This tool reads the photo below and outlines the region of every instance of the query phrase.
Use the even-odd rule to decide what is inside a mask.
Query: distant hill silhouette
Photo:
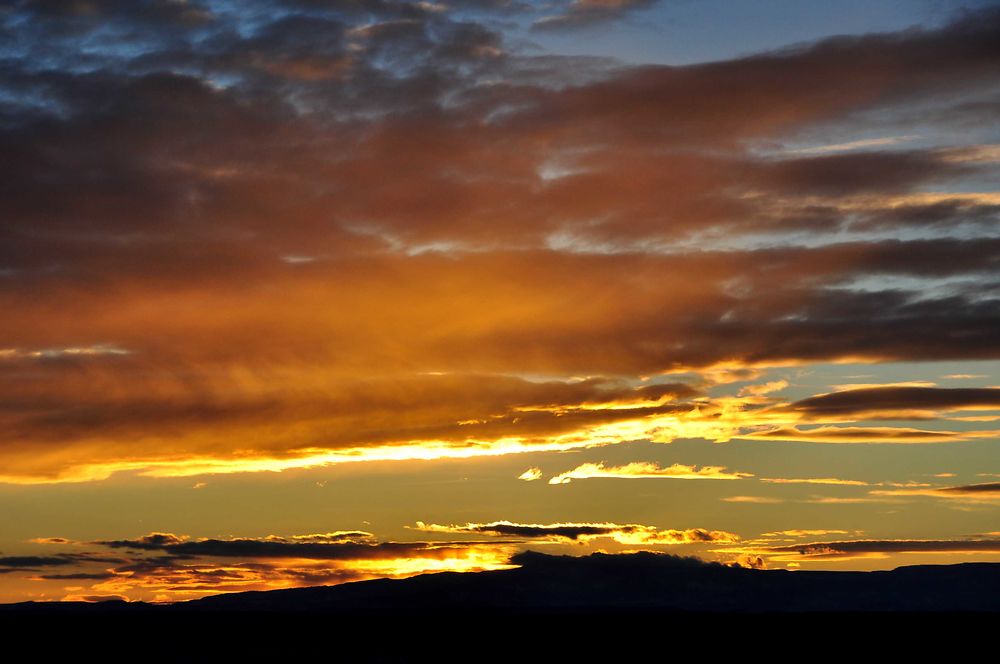
[[[458,657],[458,661],[623,661],[622,657],[697,658],[740,651],[785,652],[794,642],[810,644],[811,652],[840,645],[873,657],[914,657],[944,646],[954,658],[974,657],[995,627],[1000,609],[1000,564],[979,563],[905,567],[879,572],[825,572],[743,569],[669,555],[646,553],[569,557],[527,552],[514,558],[521,568],[493,572],[428,574],[401,580],[370,580],[334,586],[226,594],[166,606],[115,601],[92,604],[71,602],[0,604],[0,622],[7,642],[74,659],[92,643],[104,661],[185,662],[297,661],[304,657],[362,662],[419,662]]]
[[[399,580],[374,580],[331,586],[219,595],[185,603],[185,610],[260,611],[452,610],[475,609],[560,610],[645,610],[731,612],[932,611],[1000,611],[1000,564],[968,563],[955,565],[902,567],[891,571],[864,572],[753,570],[656,553],[599,554],[577,557],[524,552],[515,557],[518,569],[475,573],[436,573]]]
[[[460,611],[470,609],[537,611],[635,611],[777,613],[802,612],[1000,612],[1000,563],[912,566],[874,572],[755,570],[658,553],[606,554],[597,553],[586,556],[555,556],[528,551],[513,557],[518,569],[472,573],[432,573],[400,580],[380,579],[329,586],[223,594],[166,606],[122,602],[82,603],[27,603],[0,605],[0,612],[228,612]]]

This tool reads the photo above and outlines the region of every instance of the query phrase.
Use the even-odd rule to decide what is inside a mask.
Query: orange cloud
[[[756,504],[776,504],[784,502],[782,499],[770,497],[756,496],[748,496],[738,495],[721,498],[723,502]]]
[[[649,478],[688,479],[710,479],[733,480],[752,476],[752,474],[740,472],[727,472],[725,468],[717,466],[705,466],[700,468],[681,464],[673,464],[667,467],[660,467],[657,463],[643,462],[633,462],[620,466],[608,466],[602,463],[585,463],[574,469],[559,474],[549,479],[549,484],[567,484],[574,480],[596,478],[638,479]]]
[[[0,135],[5,151],[1,181],[0,309],[6,312],[0,362],[0,481],[16,483],[95,481],[123,472],[155,477],[273,471],[362,461],[455,458],[574,449],[632,441],[764,439],[812,442],[940,442],[994,436],[996,432],[802,427],[825,417],[818,401],[776,407],[777,380],[709,398],[701,390],[734,378],[749,380],[768,367],[828,362],[993,358],[1000,352],[994,307],[977,286],[996,267],[996,192],[960,192],[962,180],[992,174],[992,144],[883,150],[866,126],[828,150],[763,155],[759,149],[841,122],[891,116],[916,97],[950,108],[993,82],[989,55],[1000,31],[997,12],[981,11],[938,29],[844,39],[691,66],[609,66],[607,61],[525,53],[496,23],[434,4],[378,3],[361,14],[314,6],[315,31],[262,11],[249,27],[239,12],[209,13],[175,2],[148,16],[126,3],[100,3],[73,18],[73,40],[66,37],[67,8],[23,2],[16,10],[25,52],[46,51],[45,73],[25,59],[9,62],[20,89],[12,94]],[[548,6],[537,28],[611,20],[649,4],[640,0],[576,1]],[[89,53],[87,86],[78,85],[79,38],[98,44],[110,24],[125,42]],[[927,121],[987,126],[992,116],[973,101]],[[190,32],[208,27],[232,37],[210,46]],[[947,297],[930,288],[894,286],[898,280],[949,284]],[[704,372],[687,384],[665,375],[692,369]]]
[[[324,533],[254,538],[196,539],[171,533],[155,533],[129,540],[111,540],[88,543],[114,551],[114,556],[76,551],[49,556],[28,556],[0,558],[0,571],[34,575],[30,578],[42,583],[74,581],[90,585],[77,595],[118,595],[130,599],[175,601],[224,592],[298,587],[377,578],[398,578],[439,571],[479,571],[510,568],[509,559],[518,549],[508,542],[380,542],[370,533],[359,531],[335,531]],[[49,545],[85,545],[62,538],[45,538]]]

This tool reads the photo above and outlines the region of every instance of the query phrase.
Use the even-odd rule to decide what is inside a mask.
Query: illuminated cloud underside
[[[410,406],[430,408],[428,415],[406,411],[382,417],[388,428],[363,444],[352,442],[350,430],[363,422],[357,408],[384,413],[386,381],[369,382],[361,387],[376,399],[365,404],[357,394],[350,404],[352,411],[339,416],[336,411],[348,405],[329,400],[330,411],[322,415],[302,412],[304,418],[281,427],[271,422],[263,428],[253,402],[201,406],[190,417],[185,411],[196,407],[168,407],[168,416],[182,418],[170,427],[176,434],[167,440],[157,431],[137,434],[147,441],[145,455],[133,447],[128,458],[118,458],[117,444],[94,436],[63,446],[67,454],[51,453],[44,456],[11,457],[0,480],[15,483],[34,483],[101,480],[117,472],[132,472],[151,477],[174,477],[282,470],[367,461],[464,458],[597,447],[638,440],[667,443],[679,438],[702,438],[722,443],[733,438],[824,443],[941,443],[996,438],[993,430],[946,431],[897,427],[821,426],[803,429],[793,424],[809,417],[762,396],[675,399],[675,392],[698,393],[690,387],[652,384],[632,388],[610,380],[530,382],[519,379],[461,376],[426,376],[407,381],[427,395]],[[560,397],[564,404],[541,403],[532,407],[504,405],[504,394],[466,394],[454,407],[464,411],[479,406],[508,408],[507,412],[457,421],[437,412],[443,405],[433,400],[476,383],[508,392],[522,390],[538,398]],[[632,464],[612,469],[589,465],[559,476],[560,481],[587,476],[706,478],[733,479],[747,475],[712,467],[689,471],[678,465],[664,469]],[[420,431],[434,430],[443,437],[408,439],[414,429],[405,425],[413,419],[430,418]],[[223,438],[258,443],[262,446],[222,451]],[[341,431],[336,447],[324,446],[320,429]],[[315,444],[303,447],[296,444],[315,437]],[[199,450],[214,448],[219,451],[209,455]],[[106,461],[95,460],[108,453],[114,455]],[[266,412],[270,407],[266,400],[260,408]],[[155,451],[177,449],[168,455]],[[571,403],[571,398],[591,400]]]

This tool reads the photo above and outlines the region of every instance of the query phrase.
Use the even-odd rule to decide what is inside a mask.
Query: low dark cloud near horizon
[[[918,540],[862,540],[823,542],[795,545],[769,547],[758,550],[762,553],[773,554],[797,553],[805,557],[837,558],[868,554],[937,553],[971,552],[988,553],[1000,552],[1000,540],[993,539]]]
[[[344,560],[404,558],[421,554],[431,557],[441,557],[483,543],[475,542],[436,543],[432,542],[337,542],[323,543],[244,538],[228,539],[217,539],[153,541],[143,538],[135,540],[119,540],[97,541],[93,543],[113,549],[152,550],[166,552],[169,556],[189,557],[262,558],[266,559],[285,558],[305,558],[313,560]]]
[[[498,27],[496,17],[542,18],[515,2],[457,2],[446,12],[429,5],[373,0],[328,3],[252,1],[236,12],[219,2],[11,2],[0,16],[0,308],[17,312],[0,335],[0,409],[0,458],[10,481],[88,479],[166,459],[292,458],[308,449],[378,448],[429,439],[454,446],[512,436],[538,444],[618,420],[679,412],[705,388],[694,381],[650,399],[636,383],[658,373],[710,367],[842,362],[1000,359],[1000,250],[994,233],[1000,199],[964,183],[990,179],[997,170],[989,145],[920,143],[801,152],[785,146],[830,135],[914,134],[913,108],[944,137],[960,126],[987,126],[995,114],[1000,11],[963,14],[942,28],[844,37],[716,62],[684,66],[628,66],[610,59],[535,55]],[[573,1],[554,5],[552,22],[580,25],[626,17],[650,3]],[[620,402],[633,411],[588,410],[582,406]],[[833,408],[819,396],[799,408]]]

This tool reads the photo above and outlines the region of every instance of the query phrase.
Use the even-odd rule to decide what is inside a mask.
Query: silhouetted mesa
[[[399,580],[372,580],[333,586],[218,595],[173,606],[178,609],[228,611],[284,611],[431,610],[493,609],[528,610],[637,610],[735,612],[1000,611],[1000,564],[990,563],[903,567],[890,571],[860,572],[761,570],[733,567],[665,554],[643,553],[609,555],[597,553],[581,557],[547,555],[529,551],[515,556],[516,569],[471,573],[436,573]]]
[[[500,612],[708,612],[767,613],[830,612],[1000,612],[1000,563],[972,563],[900,567],[894,570],[869,572],[756,570],[659,553],[605,554],[597,553],[586,556],[556,556],[527,551],[511,559],[521,566],[515,569],[469,573],[443,572],[397,580],[380,579],[329,586],[223,594],[165,606],[125,602],[79,603],[27,603],[0,605],[3,613],[130,613],[181,614],[193,612],[322,613],[353,614],[372,611],[381,613],[460,612],[473,609]]]

